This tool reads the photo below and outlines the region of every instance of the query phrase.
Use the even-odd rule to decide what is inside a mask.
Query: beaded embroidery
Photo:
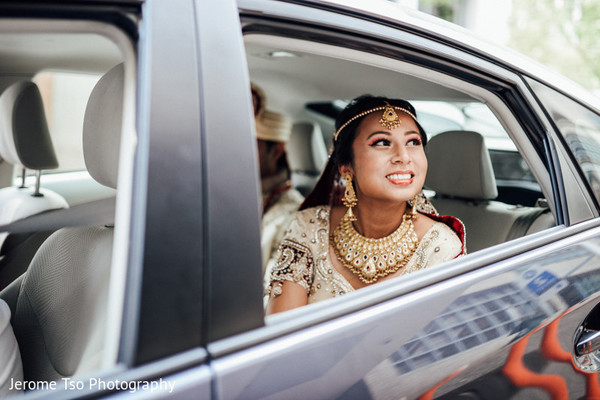
[[[278,264],[268,273],[265,285],[265,295],[276,297],[281,294],[282,285],[284,281],[297,282],[308,292],[308,304],[339,296],[355,290],[348,282],[333,266],[330,259],[329,246],[329,230],[330,208],[325,205],[300,211],[288,230],[286,238],[280,247]],[[418,245],[416,250],[401,273],[402,275],[416,271],[451,259],[461,252],[462,244],[454,232],[445,224],[438,222],[427,232]],[[433,249],[437,247],[442,248],[438,253]],[[307,264],[302,264],[305,259]],[[301,277],[301,281],[295,280]]]
[[[282,281],[291,281],[300,284],[309,294],[313,279],[313,258],[309,248],[298,243],[288,240],[284,240],[281,245],[279,251],[279,257],[277,263],[271,273],[271,280],[280,283],[271,288],[272,294],[276,296],[281,294]]]

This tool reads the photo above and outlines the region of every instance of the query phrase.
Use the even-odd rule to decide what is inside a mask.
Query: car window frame
[[[245,35],[256,28],[257,32],[279,36],[299,35],[321,43],[344,43],[344,48],[368,40],[370,46],[364,45],[358,49],[373,49],[374,43],[387,47],[388,53],[395,51],[407,59],[407,52],[415,56],[415,63],[426,66],[443,64],[457,75],[463,77],[475,66],[486,65],[481,69],[487,73],[471,71],[472,79],[486,82],[491,91],[509,91],[510,96],[503,97],[514,115],[519,115],[527,135],[537,135],[537,150],[550,160],[545,168],[553,168],[555,161],[552,154],[547,151],[545,130],[536,113],[527,105],[530,95],[519,74],[490,62],[462,52],[446,45],[416,36],[410,32],[402,31],[401,38],[395,37],[391,33],[400,31],[344,15],[329,13],[326,19],[315,10],[307,11],[306,7],[293,4],[277,4],[274,14],[258,13],[251,6],[258,6],[252,1],[241,1],[240,10]],[[235,336],[208,343],[208,350],[214,356],[225,355],[254,343],[259,343],[282,334],[292,332],[297,329],[326,321],[381,302],[448,279],[458,278],[464,273],[506,258],[506,250],[515,255],[539,246],[540,242],[552,242],[551,236],[562,235],[560,226],[520,240],[518,247],[515,243],[503,244],[478,252],[479,257],[451,261],[445,265],[452,273],[439,271],[402,282],[390,283],[389,291],[381,290],[368,294],[366,290],[357,297],[348,298],[335,304],[329,301],[326,307],[315,307],[316,313],[309,316],[301,310],[293,310],[280,319],[285,323],[270,325],[257,331],[247,331],[240,336]],[[560,201],[553,183],[552,195],[559,206],[556,213],[561,213]],[[362,29],[361,35],[357,35],[347,28],[359,24]],[[293,16],[303,14],[303,21],[300,25]],[[441,50],[441,46],[456,58],[451,58]],[[514,110],[524,108],[524,112],[517,114]],[[252,26],[255,21],[261,22]],[[370,36],[365,38],[367,31]]]
[[[200,174],[203,160],[200,136],[202,120],[199,110],[200,99],[198,78],[197,39],[194,1],[188,0],[175,5],[162,2],[147,2],[143,4],[138,47],[138,93],[137,126],[139,135],[134,181],[132,235],[135,244],[130,251],[127,294],[130,294],[125,310],[120,360],[129,367],[143,365],[173,356],[173,360],[164,362],[161,370],[175,371],[186,366],[205,363],[207,353],[202,350],[204,309],[204,248],[202,180]],[[181,361],[176,356],[190,351],[192,355]],[[197,241],[195,246],[190,246],[190,241],[180,239],[182,235]],[[173,43],[173,34],[180,39]]]
[[[197,5],[197,22],[199,42],[199,68],[201,91],[200,113],[204,118],[202,127],[204,212],[204,239],[207,250],[203,259],[206,266],[205,285],[206,343],[264,326],[264,313],[262,303],[262,257],[260,249],[260,215],[261,203],[256,138],[250,88],[250,82],[241,33],[240,19],[235,1],[230,0],[209,5],[205,1]]]
[[[126,292],[123,288],[131,283],[125,277],[129,270],[130,255],[129,248],[135,244],[130,235],[131,229],[131,191],[134,159],[136,155],[135,140],[137,134],[135,125],[136,79],[136,55],[135,44],[138,38],[134,20],[139,14],[139,8],[131,3],[116,5],[108,8],[101,4],[89,4],[13,4],[9,3],[0,5],[3,20],[14,22],[5,24],[2,29],[3,32],[45,32],[65,34],[96,34],[111,42],[120,51],[124,68],[122,142],[119,158],[121,163],[118,179],[128,185],[121,189],[116,202],[116,212],[122,222],[115,229],[110,267],[111,279],[106,309],[107,319],[105,330],[101,333],[105,341],[100,368],[91,372],[96,377],[116,377],[124,371],[123,351],[128,347],[123,345],[123,307],[137,292]],[[29,395],[46,398],[58,398],[65,395],[67,385],[58,384],[55,392],[29,392]],[[106,391],[100,388],[90,389],[88,394],[96,395]],[[65,226],[58,223],[57,228]]]
[[[443,291],[455,286],[459,287],[469,280],[476,281],[486,276],[491,276],[502,271],[512,271],[517,263],[526,263],[561,246],[572,244],[596,234],[600,225],[600,220],[597,218],[580,224],[558,226],[508,243],[504,243],[463,258],[445,263],[444,268],[436,269],[427,276],[418,272],[407,280],[389,281],[363,289],[361,294],[354,293],[273,316],[278,322],[207,344],[212,358],[211,364],[217,374],[213,386],[226,397],[257,386],[269,388],[268,379],[274,376],[265,374],[273,360],[267,353],[278,354],[294,349],[299,354],[317,341],[317,336],[327,337],[333,347],[335,339],[334,335],[358,320],[374,321],[374,314],[383,313],[394,307],[410,307],[411,298],[421,295],[422,300],[428,298],[427,292],[433,296],[436,289]],[[290,5],[289,13],[284,12],[286,7],[274,2],[275,16],[264,11],[265,2],[247,1],[240,1],[243,14],[255,16],[259,14],[268,19],[280,21],[284,20],[319,29],[337,19],[342,18],[337,14],[319,14],[314,10],[307,11],[296,5]],[[514,109],[523,104],[527,104],[528,117],[538,122],[539,134],[548,138],[540,142],[543,153],[551,157],[550,173],[559,173],[552,183],[561,182],[560,167],[565,165],[560,152],[555,148],[552,133],[526,86],[521,80],[517,85],[517,99],[510,99]],[[297,369],[303,377],[302,369],[307,363],[300,359]],[[558,213],[566,213],[566,204],[558,204]],[[519,82],[523,77],[518,71],[513,74]],[[332,27],[332,31],[341,30],[342,24]],[[552,195],[560,196],[561,186]],[[279,364],[282,370],[291,363]],[[263,7],[251,8],[259,2]],[[307,15],[315,18],[309,22]],[[355,31],[365,32],[357,27]],[[362,342],[356,346],[365,346]],[[558,201],[565,201],[563,196]]]

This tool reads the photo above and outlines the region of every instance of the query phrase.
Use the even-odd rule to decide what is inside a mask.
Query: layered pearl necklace
[[[401,225],[392,233],[385,237],[376,239],[365,237],[357,232],[351,220],[345,215],[338,226],[330,236],[330,242],[338,259],[346,267],[360,279],[364,284],[370,284],[405,267],[418,246],[419,240],[415,232],[413,221],[415,214],[408,211],[403,216]]]

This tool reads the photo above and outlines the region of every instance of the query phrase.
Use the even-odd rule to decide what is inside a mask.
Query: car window
[[[327,157],[321,154],[331,149],[335,118],[352,98],[367,93],[408,100],[415,107],[418,120],[428,134],[429,142],[425,147],[429,165],[424,193],[440,215],[450,215],[458,218],[465,224],[467,252],[471,253],[554,226],[555,220],[546,200],[547,195],[538,184],[539,175],[543,176],[545,170],[531,166],[539,163],[534,151],[525,156],[522,150],[529,139],[514,121],[517,117],[494,94],[472,83],[409,65],[346,49],[320,49],[312,42],[310,47],[295,42],[291,47],[262,35],[246,35],[246,47],[251,81],[263,91],[267,110],[277,113],[280,119],[288,121],[281,129],[291,129],[291,140],[284,139],[289,163],[289,186],[279,186],[280,192],[271,190],[273,181],[262,176],[263,192],[263,259],[267,292],[272,269],[281,267],[294,258],[284,250],[294,233],[294,212],[303,201],[297,195],[307,196],[322,176]],[[317,254],[315,275],[324,274],[317,285],[339,294],[345,293],[348,283],[337,275],[328,260],[329,255],[320,251],[308,241],[301,245],[307,247],[306,254]],[[289,193],[290,188],[299,192],[287,200],[287,212],[280,208],[277,218],[269,213],[275,198],[282,197],[281,192]],[[477,150],[467,150],[458,144],[463,137],[469,143],[479,140]],[[264,123],[257,117],[256,134],[261,138]],[[275,219],[282,228],[278,237],[273,223]],[[474,170],[482,173],[472,181],[470,175]],[[258,157],[266,151],[258,143]],[[332,53],[345,54],[341,58],[331,57]],[[321,228],[328,233],[329,226],[325,222]],[[289,279],[299,279],[300,273]]]
[[[581,170],[581,173],[588,183],[596,200],[600,202],[600,115],[583,106],[564,95],[534,80],[530,80],[533,89],[542,100],[547,108],[552,119],[572,153]]]

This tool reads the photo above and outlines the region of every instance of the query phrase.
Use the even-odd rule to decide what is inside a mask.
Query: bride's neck
[[[397,204],[373,204],[365,201],[361,204],[357,205],[353,211],[357,218],[353,223],[358,232],[365,237],[374,238],[379,238],[387,236],[396,230],[402,222],[402,218],[406,210],[407,203]]]

